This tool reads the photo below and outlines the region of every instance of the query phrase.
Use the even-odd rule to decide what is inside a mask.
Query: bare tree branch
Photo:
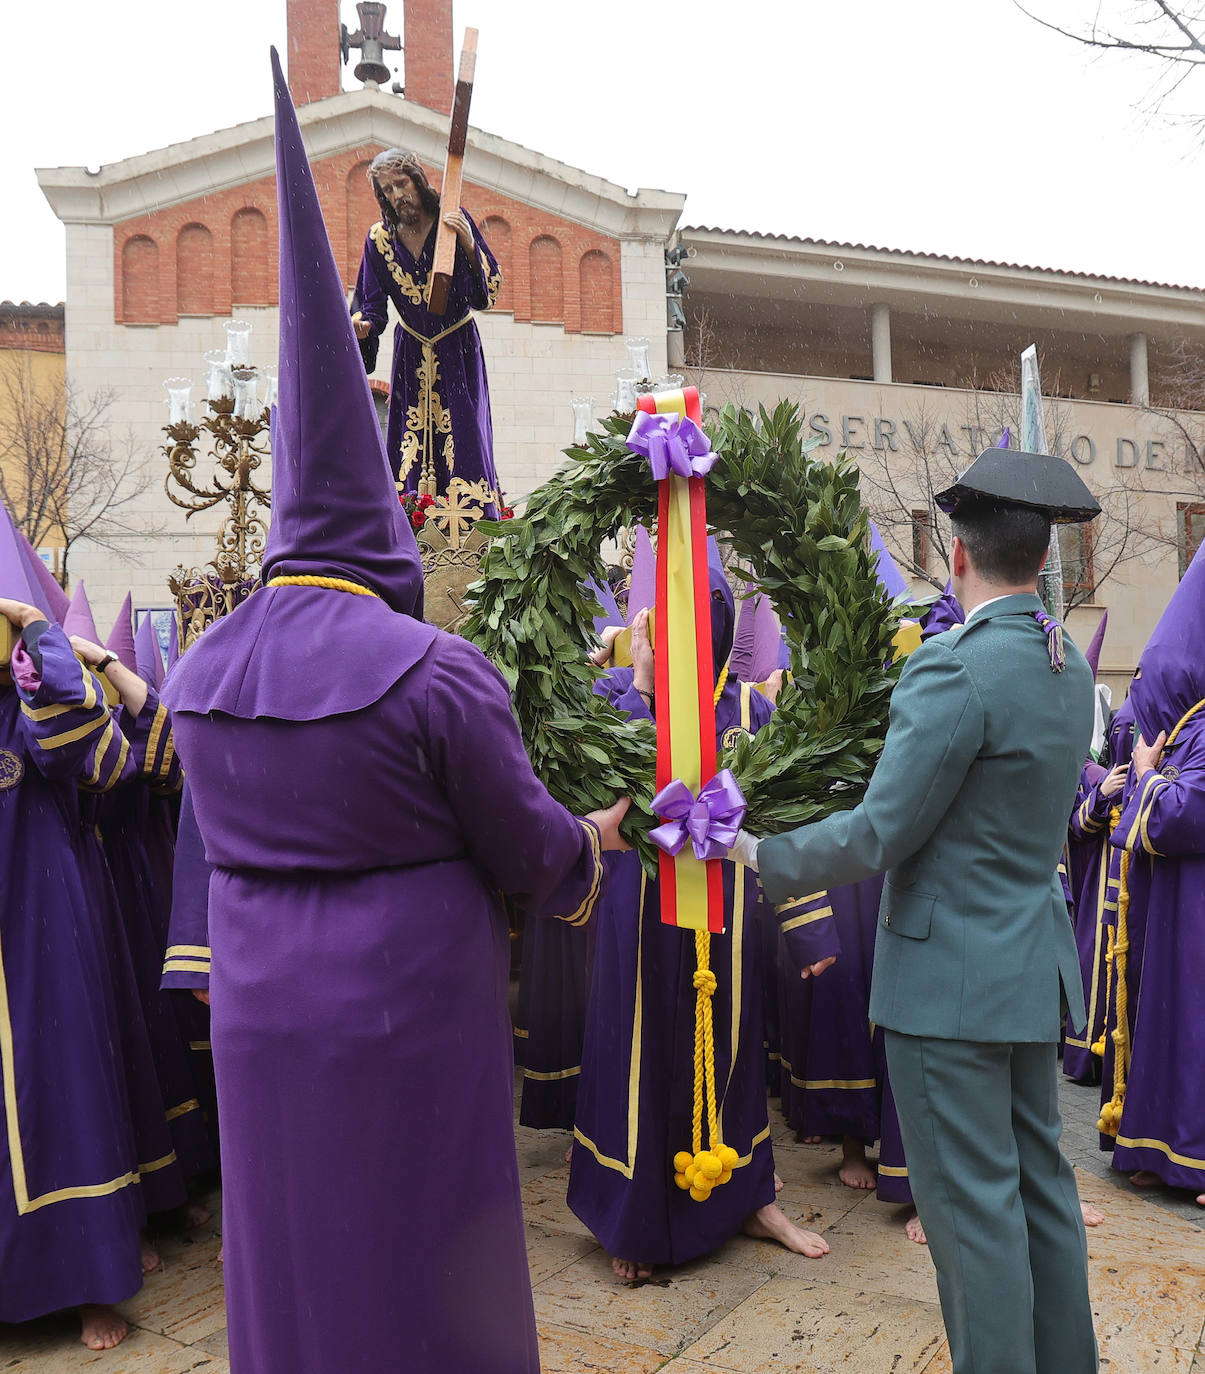
[[[109,389],[83,394],[69,382],[38,380],[31,356],[13,351],[0,358],[0,496],[34,547],[62,544],[63,552],[59,575],[65,585],[71,548],[83,538],[126,560],[131,556],[125,542],[130,536],[155,532],[134,506],[154,477],[147,458],[128,429],[116,443],[111,436],[108,415],[116,395]]]

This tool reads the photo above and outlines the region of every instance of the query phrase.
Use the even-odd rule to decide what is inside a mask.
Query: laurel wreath
[[[780,832],[856,804],[881,750],[896,670],[891,665],[898,615],[876,576],[855,464],[842,454],[831,464],[808,456],[818,439],[803,440],[797,408],[784,402],[768,413],[725,406],[706,427],[717,461],[706,478],[708,522],[726,535],[755,585],[769,596],[783,623],[790,649],[793,684],[783,689],[770,723],[722,752],[718,766],[731,768],[749,803],[745,826],[759,835]],[[648,720],[627,720],[591,690],[598,671],[588,662],[598,605],[585,580],[604,577],[599,547],[626,526],[655,519],[657,494],[647,461],[625,446],[631,417],[611,416],[582,445],[565,450],[569,461],[529,497],[523,514],[504,522],[480,522],[493,539],[482,561],[482,577],[468,590],[472,608],[461,632],[479,646],[505,676],[534,769],[556,799],[578,815],[607,806],[621,793],[634,799],[623,830],[650,866],[656,852],[647,839],[654,786],[655,728]]]

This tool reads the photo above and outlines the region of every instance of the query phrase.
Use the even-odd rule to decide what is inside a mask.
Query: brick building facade
[[[132,428],[153,464],[166,417],[162,380],[175,374],[203,382],[202,352],[223,344],[222,323],[233,316],[252,322],[255,361],[276,361],[277,237],[272,120],[268,117],[89,172],[79,167],[39,171],[44,192],[67,229],[68,289],[66,320],[69,372],[78,387],[115,389],[114,422]],[[666,369],[664,247],[676,224],[685,197],[654,191],[635,193],[478,130],[470,130],[462,202],[482,228],[503,269],[503,288],[495,308],[477,319],[489,367],[497,468],[508,497],[517,499],[551,472],[572,435],[570,396],[594,395],[601,413],[625,358],[623,335],[649,335],[655,369]],[[405,0],[405,96],[375,88],[340,91],[339,0],[288,0],[288,72],[335,256],[349,292],[356,278],[366,233],[380,213],[365,172],[374,154],[393,145],[415,150],[436,187],[441,175],[453,86],[452,0]],[[132,585],[139,607],[166,605],[166,576],[177,563],[200,563],[211,555],[214,521],[202,514],[186,522],[155,481],[139,503],[145,533],[130,541],[129,562],[82,547],[72,559],[103,619]],[[387,391],[391,350],[386,342],[373,383],[377,392]]]

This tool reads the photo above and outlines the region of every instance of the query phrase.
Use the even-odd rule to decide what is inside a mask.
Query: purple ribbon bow
[[[747,809],[745,799],[731,771],[724,768],[701,788],[697,799],[682,779],[676,779],[658,792],[652,803],[652,811],[666,822],[650,831],[650,839],[670,856],[677,855],[689,839],[698,860],[724,858],[736,839]]]
[[[655,481],[664,480],[671,472],[682,477],[703,477],[716,462],[716,454],[711,451],[707,437],[691,419],[677,414],[657,414],[638,411],[626,441],[628,448],[647,457]]]

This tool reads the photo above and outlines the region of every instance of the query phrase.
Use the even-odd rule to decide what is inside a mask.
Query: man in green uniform
[[[1063,459],[988,449],[937,501],[952,518],[952,582],[967,622],[931,639],[910,657],[895,689],[885,747],[861,805],[765,841],[742,835],[731,856],[757,865],[768,900],[775,902],[886,872],[870,1003],[870,1019],[885,1028],[887,1057],[915,1199],[933,1254],[955,1374],[1086,1374],[1097,1369],[1083,1227],[1072,1168],[1060,1152],[1056,1051],[1065,1006],[1078,1026],[1086,1019],[1074,941],[1056,872],[1093,720],[1093,679],[1083,658],[1045,611],[1035,591],[1052,523],[1091,520],[1100,506]],[[808,929],[808,972],[821,972],[840,946],[829,917]]]

